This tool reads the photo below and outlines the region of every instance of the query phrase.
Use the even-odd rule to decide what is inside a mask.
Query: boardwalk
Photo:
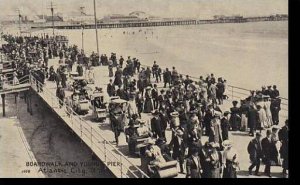
[[[90,110],[88,114],[84,116],[72,115],[74,114],[68,115],[65,107],[59,108],[58,100],[55,96],[56,84],[53,82],[46,81],[42,92],[37,93],[53,110],[82,140],[99,158],[102,162],[103,161],[116,177],[126,178],[127,177],[148,177],[139,168],[141,164],[140,159],[129,156],[128,146],[125,140],[125,135],[122,133],[120,137],[120,141],[118,146],[114,146],[114,136],[109,124],[108,119],[104,123],[92,122],[92,110]],[[231,132],[230,137],[234,142],[237,149],[240,155],[241,166],[241,170],[238,174],[238,177],[250,177],[247,175],[247,168],[249,164],[248,153],[247,155],[246,147],[251,138],[246,132]],[[101,66],[95,68],[95,75],[96,83],[92,85],[88,85],[92,88],[99,86],[103,88],[104,92],[106,92],[106,85],[109,80],[107,67]],[[272,171],[277,173],[274,176],[280,177],[281,167],[273,167]],[[228,110],[231,105],[231,101],[227,101],[221,108],[223,110]],[[53,59],[48,63],[56,68],[58,65],[58,59]],[[149,124],[150,115],[142,114],[142,119],[147,120]],[[34,77],[31,80],[33,90],[37,91]],[[171,131],[169,128],[166,133],[168,142],[170,141]],[[70,96],[72,92],[70,91],[66,91],[66,96]],[[208,137],[203,137],[202,143],[206,142]],[[185,174],[179,174],[178,177],[183,178]],[[159,84],[160,89],[163,84]],[[109,100],[107,96],[105,100]]]

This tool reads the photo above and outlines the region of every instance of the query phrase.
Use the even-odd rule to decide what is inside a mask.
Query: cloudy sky
[[[245,16],[262,15],[266,15],[280,13],[288,14],[288,0],[96,0],[97,4],[97,16],[102,17],[105,15],[116,13],[127,14],[133,11],[143,11],[152,15],[163,17],[187,17],[210,18],[214,15],[219,15],[223,14],[226,15],[239,14]],[[16,15],[15,11],[18,7],[24,15],[42,14],[42,12],[46,12],[46,14],[50,14],[50,10],[47,9],[50,5],[51,0],[0,0],[0,16],[7,15]],[[79,10],[79,6],[85,6],[86,12],[92,14],[93,12],[93,0],[52,0],[56,7],[56,11],[63,13],[67,13]]]

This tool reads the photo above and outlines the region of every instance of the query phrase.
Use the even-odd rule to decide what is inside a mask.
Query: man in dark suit
[[[262,139],[261,144],[262,146],[263,160],[265,164],[265,168],[264,172],[266,176],[271,177],[270,171],[271,169],[271,161],[273,149],[274,148],[271,139],[271,132],[272,131],[268,130],[266,132],[266,137]]]
[[[275,85],[273,85],[273,89],[271,94],[271,98],[275,98],[279,97],[280,94],[278,90],[277,91],[277,86]]]
[[[255,109],[253,105],[252,104],[249,108],[247,116],[248,118],[248,127],[250,128],[250,132],[249,134],[250,136],[254,136],[254,132],[256,131],[259,119],[258,113],[256,109]]]
[[[112,81],[112,79],[110,79],[110,82],[107,86],[107,92],[110,97],[115,95],[115,87]]]
[[[183,136],[184,136],[184,132],[180,130],[177,130],[176,133],[175,137],[173,137],[169,145],[169,146],[173,153],[172,156],[174,160],[178,160],[179,162],[180,168],[180,172],[183,173],[183,167],[185,155],[187,154],[187,145],[184,141]]]
[[[161,122],[162,134],[164,139],[166,140],[166,137],[165,132],[167,128],[169,122],[169,118],[166,110],[164,108],[159,111],[159,115]]]
[[[280,104],[281,106],[281,99],[277,97],[278,98],[275,98],[271,99],[271,103],[270,108],[272,116],[272,120],[274,125],[278,125],[279,123],[279,112],[281,109]]]
[[[151,97],[152,95],[154,109],[158,109],[158,93],[157,84],[154,84],[154,87],[151,91]]]
[[[203,172],[198,151],[198,149],[196,148],[192,148],[191,151],[192,151],[192,155],[188,158],[187,157],[186,165],[186,169],[187,173],[186,178],[201,178],[201,173]]]
[[[170,86],[172,75],[168,68],[165,69],[167,70],[163,73],[164,87],[165,89],[166,87],[167,82],[169,84],[169,88]]]
[[[160,116],[159,118],[159,113],[156,109],[154,112],[153,110],[152,116],[153,114],[153,118],[151,120],[151,130],[153,133],[153,137],[155,138],[159,137],[157,138],[162,138],[163,136],[163,131]]]
[[[288,130],[289,132],[288,124],[288,120],[285,121],[285,126],[280,129],[278,133],[279,141],[281,141],[282,145],[280,149],[280,155],[283,160],[282,162],[283,174],[284,177],[288,177],[287,171],[288,169]]]
[[[258,171],[259,173],[260,161],[260,160],[262,156],[262,151],[261,140],[260,142],[261,135],[260,133],[256,133],[256,138],[252,139],[249,143],[247,149],[250,156],[250,159],[252,163],[249,168],[249,175],[252,175],[252,170],[255,166],[256,167],[255,174],[257,176],[259,176]]]

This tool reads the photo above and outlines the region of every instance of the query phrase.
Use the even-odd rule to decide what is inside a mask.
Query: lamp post
[[[85,24],[81,23],[82,37],[82,50],[84,50],[84,25]]]

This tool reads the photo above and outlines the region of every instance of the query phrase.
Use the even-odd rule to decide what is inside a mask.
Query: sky
[[[288,0],[96,0],[97,8],[97,16],[102,17],[106,15],[119,13],[120,14],[128,14],[134,11],[143,11],[151,15],[162,17],[183,17],[206,18],[211,18],[215,15],[235,15],[252,16],[276,14],[288,14]],[[50,0],[0,0],[0,16],[9,15],[13,16],[17,15],[16,9],[20,8],[21,14],[32,15],[41,14],[45,12],[50,15],[50,10],[46,8],[50,6]],[[79,11],[79,6],[85,6],[86,12],[89,14],[93,14],[93,0],[52,0],[52,1],[55,6],[55,12],[68,13],[75,11]]]

